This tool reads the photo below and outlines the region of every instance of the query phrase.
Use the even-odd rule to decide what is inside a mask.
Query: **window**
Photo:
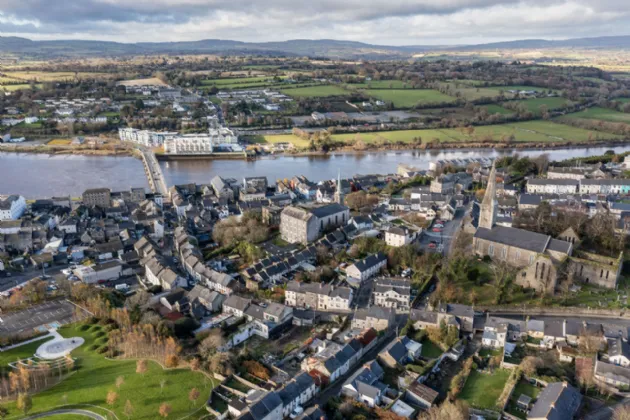
[[[507,247],[503,247],[502,250],[502,258],[505,259],[507,258]]]
[[[603,270],[601,270],[600,274],[600,278],[604,277],[603,276]]]
[[[534,261],[534,255],[530,255],[529,259],[529,263],[532,264]]]
[[[515,259],[516,261],[520,260],[521,256],[521,255],[520,251],[516,251],[515,255]]]
[[[494,256],[494,245],[489,245],[488,250],[488,255],[493,256]]]

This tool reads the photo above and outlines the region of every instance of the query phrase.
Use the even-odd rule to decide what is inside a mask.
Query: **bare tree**
[[[188,396],[190,402],[192,407],[196,402],[200,395],[200,393],[198,389],[196,388],[192,388],[189,393]]]
[[[621,404],[616,407],[613,413],[613,420],[630,420],[630,406],[623,404]]]
[[[110,390],[111,391],[108,391],[106,398],[106,403],[111,406],[113,406],[116,402],[118,399],[118,393]]]
[[[146,373],[148,369],[146,360],[138,360],[136,366],[136,373],[138,373],[144,375],[144,373]]]
[[[159,412],[160,416],[165,418],[169,416],[169,415],[172,411],[172,408],[170,404],[166,403],[162,403],[159,408]]]
[[[117,376],[115,384],[117,389],[120,390],[121,386],[124,384],[124,380],[125,381],[123,376]]]
[[[130,419],[134,412],[134,409],[132,403],[131,404],[130,400],[127,400],[125,404],[124,410],[123,413],[127,418],[128,419]]]

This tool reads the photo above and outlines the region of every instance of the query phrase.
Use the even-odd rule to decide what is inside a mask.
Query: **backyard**
[[[126,418],[123,413],[126,401],[130,401],[134,409],[133,419],[154,419],[158,417],[159,406],[163,403],[171,404],[173,419],[189,415],[195,419],[207,414],[203,407],[216,381],[199,372],[193,372],[186,368],[165,370],[157,363],[151,361],[147,363],[147,371],[143,374],[136,373],[136,360],[110,360],[99,354],[92,348],[103,345],[104,333],[99,325],[84,330],[78,325],[70,325],[59,328],[59,333],[66,338],[81,337],[85,339],[85,343],[71,353],[76,358],[78,369],[57,385],[32,397],[34,407],[29,414],[45,412],[66,404],[71,405],[91,404],[102,409],[86,408],[100,413],[109,408],[120,418]],[[32,355],[40,343],[35,343],[3,353],[0,360],[3,363]],[[116,379],[121,376],[125,380],[118,391],[119,397],[113,405],[106,405],[105,400],[109,390],[116,390]],[[193,388],[197,388],[202,395],[192,405],[188,399],[188,392]],[[22,418],[15,407],[15,402],[8,404],[10,414],[8,419]]]
[[[511,371],[504,369],[497,369],[492,373],[481,373],[477,370],[473,370],[468,378],[459,398],[467,402],[473,407],[483,409],[496,409],[496,403],[501,394]]]
[[[518,409],[516,403],[521,395],[525,395],[532,398],[532,403],[541,391],[541,389],[523,380],[517,383],[512,393],[511,399],[508,403],[506,411],[510,414],[522,419],[526,419],[526,414],[523,410]]]

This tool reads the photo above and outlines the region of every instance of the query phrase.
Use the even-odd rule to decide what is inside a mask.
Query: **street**
[[[0,277],[0,292],[4,292],[28,281],[34,278],[41,276],[44,272],[39,269],[30,269],[23,273],[19,273],[13,272],[10,277]],[[45,274],[51,276],[58,274],[64,269],[70,267],[70,264],[64,264],[45,269]]]

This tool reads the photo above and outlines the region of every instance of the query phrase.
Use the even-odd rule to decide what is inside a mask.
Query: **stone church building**
[[[615,288],[621,271],[623,259],[621,253],[618,259],[578,250],[581,240],[576,232],[571,228],[566,229],[556,238],[543,234],[520,229],[496,225],[497,202],[496,198],[496,174],[494,165],[490,174],[487,188],[481,205],[478,227],[473,238],[473,248],[476,255],[489,256],[496,261],[502,261],[521,270],[516,275],[515,283],[523,287],[532,288],[540,292],[553,293],[560,278],[570,277],[571,281],[595,284],[602,287]]]

